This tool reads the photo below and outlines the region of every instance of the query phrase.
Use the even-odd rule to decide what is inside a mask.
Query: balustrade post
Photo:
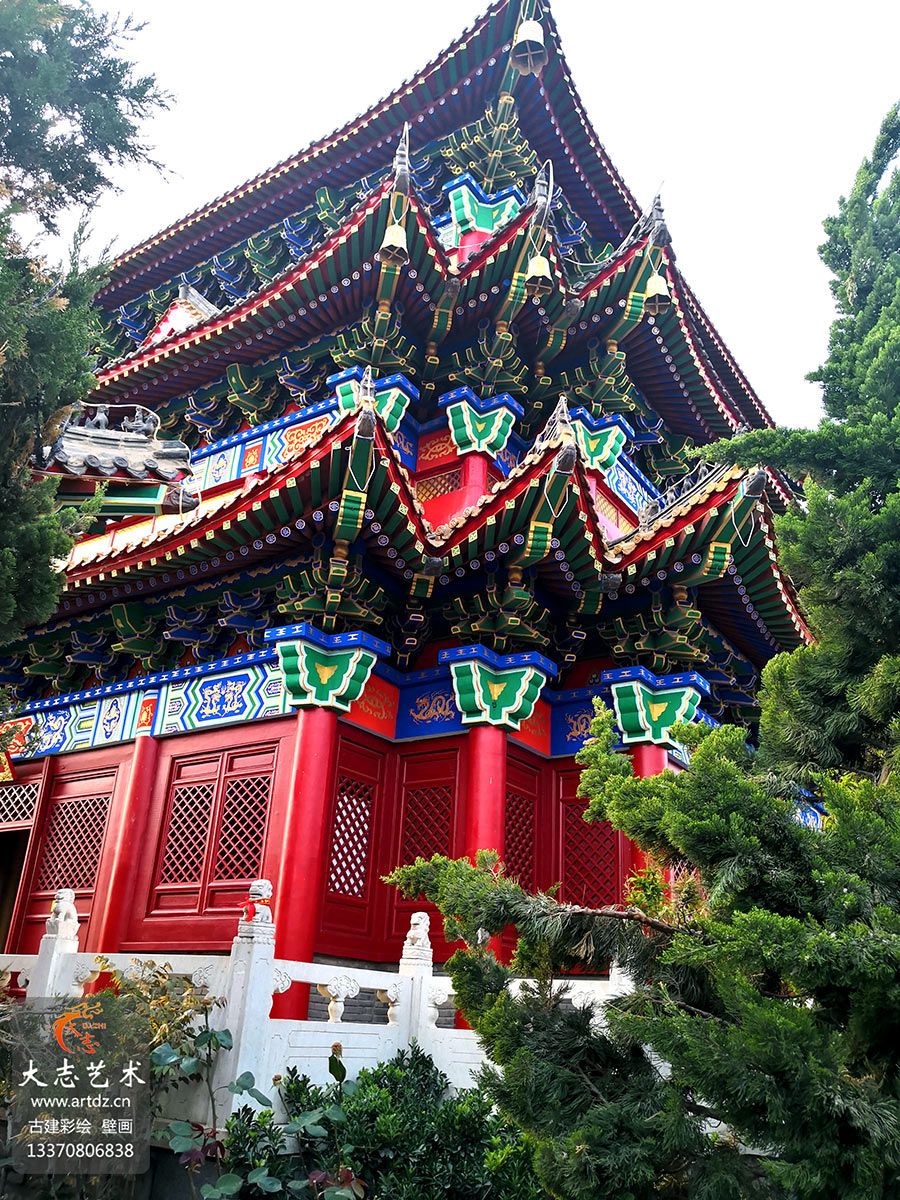
[[[418,911],[411,915],[410,926],[405,939],[399,964],[399,974],[412,980],[409,996],[410,1010],[408,1016],[409,1040],[415,1039],[427,1051],[434,1022],[429,1020],[429,997],[433,981],[433,951],[429,936],[430,928],[430,918],[428,912]]]
[[[28,999],[47,998],[64,995],[82,996],[82,983],[87,981],[87,976],[81,981],[76,980],[75,962],[74,957],[79,951],[79,920],[74,901],[74,891],[69,888],[59,888],[56,893],[46,924],[46,933],[41,937],[36,963],[28,970],[26,993]],[[20,985],[24,973],[20,971]]]
[[[253,1073],[258,1088],[265,1091],[271,1082],[260,1075],[267,1060],[269,1018],[275,981],[274,957],[276,928],[269,905],[273,886],[269,880],[256,880],[250,887],[248,900],[240,917],[230,956],[225,995],[226,1003],[220,1024],[231,1031],[233,1041],[232,1050],[219,1051],[213,1073],[213,1087],[221,1089],[246,1071]],[[232,1096],[226,1089],[217,1094]]]
[[[338,712],[347,712],[363,691],[378,657],[389,652],[387,644],[361,632],[327,636],[305,623],[266,632],[266,640],[276,642],[287,695],[298,710],[295,752],[283,828],[282,852],[275,897],[275,925],[278,930],[278,957],[290,961],[312,961],[319,926],[328,864],[330,825],[338,741]],[[296,985],[274,999],[273,1017],[304,1020],[308,1012],[309,985]]]

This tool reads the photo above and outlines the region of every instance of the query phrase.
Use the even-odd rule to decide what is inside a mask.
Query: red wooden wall
[[[252,878],[276,878],[283,848],[281,834],[289,788],[295,721],[287,718],[161,740],[155,778],[148,782],[144,844],[131,889],[122,950],[228,950],[234,935],[236,914]],[[466,735],[395,745],[341,722],[336,773],[332,791],[331,840],[316,953],[369,961],[396,961],[416,903],[403,900],[381,880],[396,864],[436,853],[459,854],[465,821],[467,748]],[[106,818],[128,783],[131,745],[49,759],[22,769],[19,782],[0,788],[0,831],[33,828],[7,946],[27,951],[36,949],[54,890],[60,886],[75,886],[84,948],[97,950],[89,918],[104,889]],[[587,825],[580,819],[585,804],[575,796],[579,775],[572,759],[547,760],[509,742],[505,858],[509,870],[528,888],[545,888],[560,881],[562,898],[587,905],[619,900],[630,863],[629,845],[606,825]],[[439,962],[449,954],[435,913],[431,934]]]

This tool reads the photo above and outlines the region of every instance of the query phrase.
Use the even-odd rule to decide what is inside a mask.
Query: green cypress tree
[[[782,562],[800,588],[800,597],[819,644],[771,662],[763,677],[763,714],[760,743],[763,760],[774,770],[802,782],[812,769],[852,765],[874,770],[891,767],[900,739],[900,525],[900,171],[893,165],[900,147],[900,105],[886,116],[870,158],[863,161],[849,197],[840,199],[838,214],[825,221],[826,240],[819,252],[833,276],[831,285],[838,314],[831,331],[827,362],[809,377],[821,383],[825,415],[817,429],[756,431],[715,447],[721,458],[745,462],[768,462],[804,479],[805,500],[776,522]]]
[[[677,735],[694,748],[690,771],[633,779],[628,758],[615,752],[611,714],[601,709],[580,758],[589,819],[609,819],[660,864],[635,881],[632,905],[593,910],[526,893],[498,867],[495,854],[481,854],[477,865],[438,857],[399,868],[391,877],[408,897],[423,894],[444,913],[447,936],[469,943],[449,961],[458,999],[492,1061],[480,1080],[488,1095],[535,1142],[538,1176],[558,1200],[752,1200],[896,1200],[900,1191],[900,779],[894,774],[882,786],[864,777],[820,781],[829,818],[821,831],[799,823],[794,802],[776,796],[739,728],[684,727]],[[573,968],[595,973],[613,960],[628,972],[632,986],[605,1009],[601,1022],[589,1007],[569,1003],[550,978]],[[501,966],[483,943],[512,924],[520,937],[512,969]],[[676,887],[667,887],[659,867],[690,866]],[[534,986],[509,988],[513,973],[535,977]]]
[[[52,414],[84,396],[91,389],[92,298],[103,272],[82,265],[77,246],[69,267],[56,270],[17,236],[16,224],[24,216],[35,218],[49,231],[65,206],[90,203],[110,184],[108,167],[125,161],[152,162],[139,136],[142,119],[166,101],[152,77],[136,75],[133,64],[122,54],[124,41],[138,27],[112,20],[79,0],[4,0],[0,7],[0,490],[0,646],[31,624],[48,618],[55,606],[62,580],[54,565],[70,548],[73,525],[54,508],[54,481],[32,482],[28,458]]]

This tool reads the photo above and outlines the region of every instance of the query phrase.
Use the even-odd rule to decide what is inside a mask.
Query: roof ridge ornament
[[[374,409],[376,402],[375,387],[371,365],[366,365],[363,375],[357,386],[357,407],[368,408]]]
[[[409,196],[411,183],[409,147],[409,138],[410,126],[408,120],[403,126],[393,160],[393,170],[394,180],[393,193]]]
[[[666,223],[661,198],[661,193],[657,192],[653,199],[649,216],[644,219],[648,226],[649,240],[651,246],[661,248],[670,246],[671,238]]]
[[[532,453],[540,453],[549,446],[560,441],[575,444],[575,435],[571,420],[568,404],[568,400],[565,394],[561,394],[553,411],[550,415],[544,427],[535,440],[532,449]]]
[[[409,254],[407,236],[405,226],[405,218],[409,208],[410,180],[409,149],[409,123],[405,121],[400,137],[393,161],[393,185],[390,200],[389,218],[378,254],[381,263],[390,266],[403,266],[409,262]],[[400,212],[396,202],[400,197]]]

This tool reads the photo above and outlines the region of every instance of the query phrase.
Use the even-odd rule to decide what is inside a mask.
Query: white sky
[[[551,0],[569,66],[595,130],[639,203],[646,208],[659,183],[679,265],[764,403],[781,424],[812,424],[819,417],[818,389],[803,378],[824,359],[832,310],[827,273],[817,258],[822,219],[836,210],[837,197],[850,189],[858,164],[870,150],[882,117],[900,94],[900,4],[877,0],[837,4],[830,0],[757,0],[753,5],[710,0],[646,0],[641,3]],[[148,169],[120,173],[121,193],[104,198],[93,219],[97,242],[125,250],[203,203],[288,156],[365,110],[449,44],[486,6],[488,0],[389,0],[332,0],[325,4],[293,0],[132,0],[131,6],[96,0],[95,6],[131,12],[149,24],[132,46],[133,54],[175,97],[172,108],[152,121],[146,131],[169,175],[163,178]]]

